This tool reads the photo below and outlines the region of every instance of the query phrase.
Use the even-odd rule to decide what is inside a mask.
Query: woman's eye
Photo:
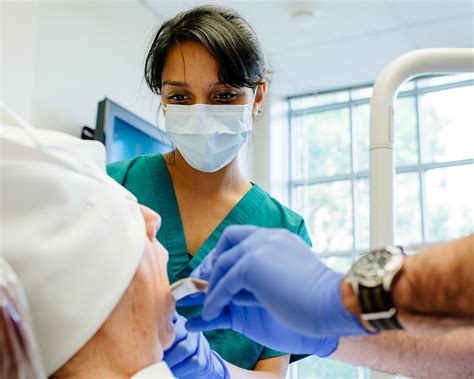
[[[226,102],[234,100],[237,96],[237,94],[233,93],[220,93],[222,94],[218,94],[216,97],[217,100],[222,102]]]
[[[177,102],[183,102],[187,99],[185,95],[177,94],[176,95],[172,95],[168,96],[168,100],[170,101]]]

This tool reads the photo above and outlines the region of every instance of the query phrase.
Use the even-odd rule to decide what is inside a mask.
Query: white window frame
[[[352,95],[353,91],[372,87],[372,84],[315,93],[288,97],[288,149],[289,165],[288,196],[290,208],[292,204],[293,192],[295,187],[330,183],[340,181],[350,181],[352,190],[351,197],[352,206],[353,238],[352,250],[342,251],[330,251],[319,253],[320,257],[350,257],[355,258],[365,250],[356,247],[360,232],[360,226],[355,214],[357,207],[356,181],[360,179],[369,179],[369,171],[355,171],[356,151],[356,135],[354,131],[353,110],[355,106],[370,104],[370,98],[353,99]],[[327,111],[348,109],[350,118],[351,162],[351,173],[300,179],[294,179],[292,171],[293,128],[292,121],[294,117],[320,113]],[[419,106],[421,95],[457,88],[474,85],[474,79],[464,80],[456,82],[425,87],[419,87],[418,82],[426,78],[417,78],[414,82],[414,88],[400,92],[398,98],[415,97],[417,151],[418,153],[416,164],[396,167],[396,174],[403,173],[417,173],[420,185],[421,234],[422,240],[418,246],[422,246],[428,243],[426,192],[424,177],[426,172],[433,169],[453,167],[474,164],[474,159],[452,160],[454,161],[422,163],[423,139],[421,134]],[[334,103],[302,109],[292,109],[292,100],[330,94],[345,91],[349,92],[349,101]]]

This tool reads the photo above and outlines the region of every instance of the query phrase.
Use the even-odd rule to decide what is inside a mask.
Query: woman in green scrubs
[[[109,175],[135,195],[140,203],[161,214],[162,225],[156,237],[169,251],[168,274],[171,282],[187,277],[214,247],[226,226],[237,224],[248,224],[265,227],[285,228],[301,236],[307,243],[311,243],[302,218],[278,202],[258,186],[249,182],[242,174],[238,164],[237,153],[248,136],[245,120],[252,122],[263,103],[267,87],[267,69],[261,46],[254,32],[244,19],[231,9],[212,6],[202,6],[180,14],[164,23],[155,37],[146,61],[145,77],[150,88],[160,96],[165,115],[167,134],[178,148],[164,155],[140,156],[128,161],[111,164],[108,168]],[[226,362],[231,375],[237,377],[285,377],[290,355],[264,347],[231,330],[218,330],[204,333],[210,345]],[[178,307],[177,312],[188,319],[201,311],[196,307]],[[232,129],[230,143],[228,129]],[[210,132],[211,123],[216,130]]]

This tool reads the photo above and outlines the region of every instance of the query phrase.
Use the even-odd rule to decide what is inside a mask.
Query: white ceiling
[[[433,47],[474,47],[474,1],[465,1],[447,0],[443,1],[413,0],[389,1],[385,0],[359,1],[354,0],[324,1],[314,1],[319,14],[312,24],[306,25],[297,22],[290,17],[288,10],[290,0],[231,1],[165,0],[139,0],[163,21],[181,11],[202,3],[216,3],[233,7],[237,10],[249,21],[256,31],[268,55],[273,73],[272,92],[280,97],[373,82],[380,72],[391,60],[404,53],[415,49]]]

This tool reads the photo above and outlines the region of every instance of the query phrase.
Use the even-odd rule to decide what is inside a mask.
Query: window
[[[454,238],[474,230],[474,139],[474,74],[420,78],[403,85],[395,105],[395,157],[396,171],[395,186],[396,244],[416,245]],[[369,126],[371,86],[289,98],[290,203],[292,207],[304,217],[317,253],[334,269],[345,273],[355,258],[369,247]],[[311,371],[312,376],[325,377],[329,371],[343,377],[364,377],[364,370],[339,363],[308,358],[299,364],[298,371],[303,377]]]

